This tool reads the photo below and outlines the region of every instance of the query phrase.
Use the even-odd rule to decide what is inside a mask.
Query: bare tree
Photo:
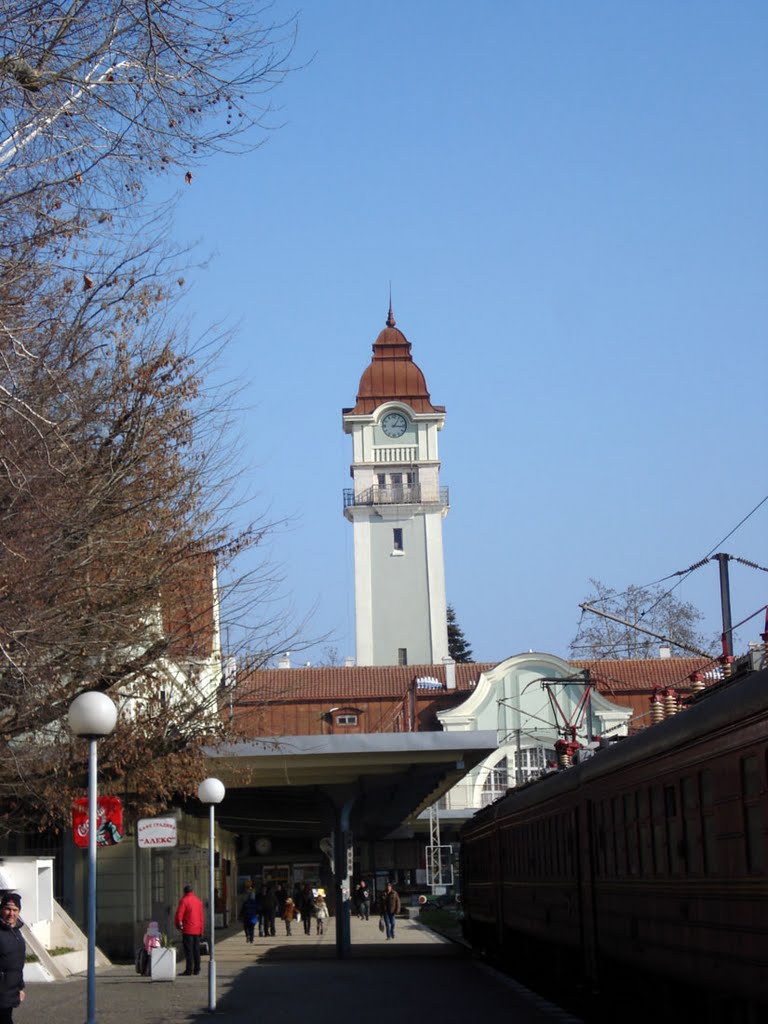
[[[577,635],[570,645],[570,655],[577,659],[598,659],[613,658],[642,659],[656,657],[661,640],[631,627],[634,625],[669,640],[672,653],[678,655],[688,655],[691,649],[705,651],[714,645],[695,628],[703,618],[702,613],[689,603],[679,601],[660,587],[642,587],[631,585],[621,593],[595,579],[590,579],[594,591],[583,602],[632,624],[628,626],[614,620],[590,613],[584,613]]]
[[[266,20],[269,10],[242,0],[71,0],[63,5],[55,0],[31,0],[23,4],[0,0],[0,206],[6,226],[14,222],[14,235],[47,242],[61,231],[108,224],[128,209],[136,216],[136,201],[149,177],[171,172],[190,181],[193,167],[215,150],[236,150],[256,146],[264,136],[252,129],[269,127],[266,94],[284,76],[296,29],[293,19],[282,25]]]
[[[62,721],[72,697],[86,688],[108,691],[124,709],[115,734],[103,742],[100,759],[106,791],[119,792],[138,813],[162,809],[175,794],[191,792],[203,771],[199,747],[222,731],[217,689],[203,671],[211,668],[215,580],[227,578],[227,592],[238,582],[238,572],[226,573],[243,550],[258,544],[270,525],[260,521],[235,529],[226,396],[211,390],[207,374],[221,337],[190,343],[174,301],[184,287],[183,260],[167,248],[170,207],[160,219],[143,197],[151,178],[171,174],[185,188],[197,163],[216,151],[254,147],[264,138],[267,93],[284,75],[296,25],[274,25],[245,0],[69,0],[31,0],[21,6],[0,0],[0,743],[0,828],[63,823],[85,778],[84,745],[74,743]],[[233,612],[245,624],[243,644],[263,650],[297,645],[273,598],[280,579],[262,565],[250,573]]]
[[[8,329],[0,335],[0,621],[0,722],[7,755],[0,760],[0,811],[40,821],[41,796],[53,781],[59,790],[58,811],[70,792],[64,782],[73,764],[60,723],[74,694],[90,687],[133,698],[131,730],[141,721],[154,720],[162,702],[168,704],[152,730],[159,764],[165,753],[190,752],[195,733],[212,732],[212,717],[199,714],[211,691],[175,708],[160,695],[170,690],[170,661],[178,663],[179,629],[191,627],[175,611],[179,595],[201,576],[201,558],[231,558],[254,534],[235,535],[211,496],[200,373],[189,350],[167,321],[169,299],[157,282],[149,279],[126,294],[60,291],[55,308],[41,301],[35,331],[26,315],[22,341],[12,329],[19,296],[6,286],[0,297]],[[183,641],[185,663],[194,661],[197,624]],[[131,740],[120,757],[115,779],[132,769]],[[182,729],[181,716],[199,715],[199,725]],[[212,569],[208,570],[207,608],[212,607]]]

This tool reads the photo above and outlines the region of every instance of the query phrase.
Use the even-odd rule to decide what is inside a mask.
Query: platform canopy
[[[458,782],[472,768],[497,748],[496,731],[434,732],[354,734],[327,736],[289,736],[257,739],[206,749],[211,774],[221,779],[228,789],[215,815],[222,826],[238,834],[263,834],[286,837],[329,834],[343,805],[350,807],[350,824],[357,838],[377,839],[396,834],[405,835],[421,813]]]

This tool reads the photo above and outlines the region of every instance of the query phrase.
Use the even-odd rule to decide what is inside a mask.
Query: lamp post
[[[199,784],[198,791],[198,797],[201,802],[209,805],[209,927],[210,931],[209,942],[208,1006],[209,1013],[216,1010],[216,975],[214,934],[215,930],[214,847],[214,806],[223,800],[225,793],[225,785],[217,778],[209,777]]]
[[[113,732],[117,719],[117,708],[109,696],[97,691],[88,691],[75,698],[70,706],[68,716],[69,726],[74,735],[86,738],[89,743],[88,776],[88,897],[87,920],[87,1024],[95,1024],[95,959],[96,937],[96,882],[97,818],[97,741]]]

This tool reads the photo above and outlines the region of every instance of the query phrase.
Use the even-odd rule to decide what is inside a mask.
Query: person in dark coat
[[[21,898],[17,893],[9,892],[0,897],[0,1024],[12,1024],[12,1012],[25,998],[23,971],[26,952],[26,944],[21,932],[19,917],[21,906]]]
[[[305,935],[310,935],[312,921],[315,911],[315,898],[310,885],[306,883],[301,892],[300,898],[297,902]]]
[[[275,892],[277,903],[277,916],[281,918],[283,917],[284,908],[288,897],[288,893],[284,886],[280,884]]]
[[[395,938],[395,920],[396,916],[400,911],[400,899],[398,894],[394,889],[391,883],[387,883],[385,890],[382,894],[380,901],[380,907],[385,926],[386,936],[387,940]]]
[[[265,936],[275,936],[275,923],[278,906],[277,896],[273,887],[271,886],[262,889],[262,918]]]
[[[367,921],[369,919],[370,905],[370,894],[367,888],[365,881],[361,880],[356,888],[354,901],[359,919]]]
[[[254,932],[257,922],[261,931],[260,917],[258,907],[258,903],[255,895],[251,890],[248,894],[242,905],[240,914],[243,925],[245,936],[248,943],[254,943]]]

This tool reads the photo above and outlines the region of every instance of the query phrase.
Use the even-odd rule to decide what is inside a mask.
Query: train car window
[[[686,873],[693,875],[699,875],[703,874],[702,851],[701,817],[698,801],[697,787],[693,778],[688,776],[681,779],[681,798],[683,813],[683,838]]]
[[[624,796],[624,814],[626,825],[626,847],[628,855],[628,870],[631,875],[636,876],[640,874],[639,848],[637,838],[638,833],[637,824],[637,810],[636,803],[637,795],[633,792]]]
[[[648,791],[644,788],[637,791],[637,807],[639,842],[639,862],[640,872],[644,877],[653,874],[653,858],[651,840],[651,833],[649,817],[649,808]]]
[[[589,819],[591,826],[592,848],[594,851],[594,857],[593,868],[597,876],[601,877],[604,873],[605,844],[604,839],[605,834],[602,825],[601,805],[598,801],[588,803]]]
[[[676,792],[674,786],[666,786],[664,789],[664,796],[665,816],[668,818],[676,816],[677,812],[677,801]]]
[[[572,819],[571,815],[565,815],[563,819],[563,849],[562,853],[563,873],[565,877],[570,877],[572,873]],[[576,812],[574,812],[574,817],[576,816]]]
[[[546,822],[539,822],[537,826],[537,832],[539,856],[537,859],[537,875],[540,877],[547,873],[547,866],[549,855],[549,845],[547,833],[545,827]]]
[[[759,794],[760,790],[760,782],[758,762],[757,756],[749,756],[741,759],[742,792],[745,798],[753,797]]]
[[[537,826],[537,843],[539,854],[537,861],[537,873],[540,877],[548,875],[548,864],[550,848],[547,832],[546,822],[539,822]]]
[[[638,817],[642,819],[648,817],[649,810],[648,793],[644,788],[638,791],[637,795]]]
[[[624,827],[624,806],[622,797],[616,797],[613,801],[614,827],[614,837],[616,852],[616,860],[615,871],[618,876],[622,876],[626,874],[626,843]]]
[[[666,837],[666,823],[664,815],[664,809],[663,792],[661,786],[651,786],[651,806],[654,870],[656,875],[667,874]]]
[[[703,850],[704,870],[705,875],[712,876],[718,874],[718,851],[716,839],[716,826],[714,814],[704,814],[702,818]]]
[[[665,786],[664,791],[664,801],[667,832],[667,843],[670,871],[673,875],[679,875],[685,871],[686,864],[681,823],[677,816],[677,794],[674,786]]]
[[[636,793],[630,793],[624,795],[624,817],[626,822],[629,823],[634,822],[636,818]]]
[[[606,836],[605,859],[605,864],[604,873],[606,877],[611,877],[615,875],[615,845],[612,810],[610,800],[605,800],[602,805],[603,807],[603,826]]]
[[[536,877],[537,871],[536,849],[537,843],[537,827],[534,823],[527,827],[527,848],[528,860],[527,875],[531,878]]]
[[[760,804],[756,803],[745,806],[745,827],[747,866],[749,873],[762,873],[765,868],[765,855],[763,809]]]
[[[717,875],[719,868],[718,847],[716,837],[716,822],[713,804],[713,781],[711,769],[706,769],[698,774],[702,838],[702,866],[704,874],[708,876]]]
[[[761,783],[757,756],[749,756],[741,759],[741,777],[744,808],[744,824],[747,868],[750,873],[761,872],[765,867],[764,818],[761,796]]]
[[[713,802],[712,771],[709,768],[699,774],[700,792],[700,798],[702,807],[710,807]]]

